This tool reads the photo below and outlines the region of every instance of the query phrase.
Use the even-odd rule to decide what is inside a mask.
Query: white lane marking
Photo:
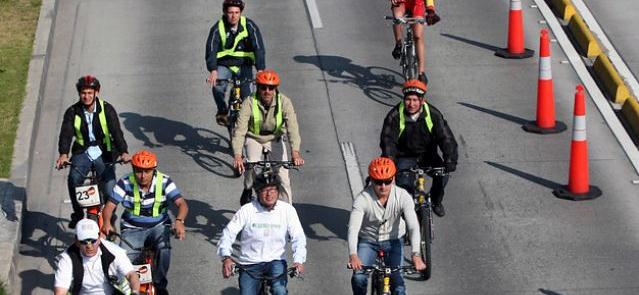
[[[596,20],[588,8],[582,0],[573,0],[573,4],[583,18],[585,22],[593,33],[598,38],[605,49],[610,60],[621,76],[631,89],[635,95],[639,95],[639,83],[636,78],[627,66],[605,34]]]
[[[363,180],[361,175],[356,153],[354,146],[351,142],[341,142],[340,144],[346,167],[347,174],[349,182],[351,189],[353,200],[363,189]]]
[[[313,28],[318,29],[323,27],[322,21],[319,12],[317,5],[315,1],[316,0],[305,0],[308,11],[311,18],[311,23],[312,21]]]
[[[635,169],[636,173],[639,174],[639,151],[632,141],[613,111],[610,105],[593,79],[580,56],[569,40],[555,16],[544,0],[534,0],[543,16],[547,20],[548,24],[579,77],[583,83],[602,116],[618,141]]]

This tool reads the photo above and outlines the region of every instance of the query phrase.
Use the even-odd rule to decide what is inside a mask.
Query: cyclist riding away
[[[408,13],[415,18],[425,18],[427,25],[433,25],[441,19],[435,12],[434,0],[390,0],[392,13],[395,18],[399,18],[403,17]],[[419,61],[418,69],[420,74],[418,79],[425,83],[429,83],[425,71],[425,47],[423,38],[424,34],[424,25],[420,23],[412,24],[414,33],[414,42],[416,45],[417,57]],[[393,27],[393,32],[396,44],[392,52],[392,58],[399,59],[401,54],[402,40],[402,24],[395,24]]]
[[[85,216],[75,197],[75,187],[82,184],[92,165],[94,166],[98,177],[101,181],[103,196],[110,195],[115,183],[115,167],[104,164],[115,161],[118,157],[125,162],[129,162],[128,148],[121,129],[117,113],[112,105],[98,97],[101,85],[98,79],[90,75],[80,77],[76,85],[79,96],[79,101],[68,108],[65,112],[59,136],[58,147],[59,156],[55,163],[56,168],[60,169],[70,161],[72,166],[68,178],[68,190],[73,208],[68,228],[75,228],[76,223]],[[70,147],[72,154],[71,160],[68,155]]]
[[[242,0],[223,0],[223,17],[213,25],[207,38],[205,58],[209,74],[206,81],[213,86],[213,94],[217,109],[216,119],[217,123],[223,126],[227,125],[228,106],[224,98],[228,83],[226,81],[217,83],[216,80],[226,80],[236,76],[242,81],[253,79],[252,67],[254,66],[258,72],[265,69],[265,52],[261,35],[256,23],[242,15],[245,5]],[[250,83],[243,83],[241,90],[241,98],[247,97],[250,93]]]
[[[246,155],[249,162],[261,161],[263,147],[271,151],[274,160],[288,161],[286,141],[290,142],[291,158],[296,166],[302,166],[304,161],[300,153],[301,139],[296,114],[291,100],[279,92],[280,78],[274,70],[265,70],[256,74],[257,92],[243,102],[238,119],[237,126],[232,138],[232,146],[234,154],[234,166],[240,173],[244,173],[245,168],[243,163],[242,154],[243,145],[246,147]],[[278,173],[286,196],[292,203],[292,194],[288,170],[280,166]],[[245,179],[245,191],[243,195],[250,192],[253,173],[247,173]]]
[[[403,100],[387,114],[382,130],[380,144],[382,154],[395,160],[399,169],[406,169],[418,164],[422,166],[438,167],[444,166],[447,172],[455,171],[458,158],[457,143],[452,132],[440,111],[425,101],[427,85],[417,80],[409,80],[403,84]],[[431,190],[431,196],[433,203],[433,210],[440,218],[446,214],[442,203],[444,193],[444,189],[448,181],[448,175],[444,176],[433,176],[433,182]],[[412,193],[413,187],[412,179],[405,177],[398,177],[397,184]],[[442,151],[443,159],[439,155],[437,151],[438,147]]]
[[[282,188],[278,178],[273,175],[258,175],[255,180],[254,188],[259,197],[255,200],[242,206],[235,214],[224,230],[218,244],[217,254],[222,258],[223,264],[222,274],[224,278],[228,278],[232,275],[234,262],[231,257],[234,243],[239,232],[241,232],[238,262],[245,271],[241,272],[239,279],[240,291],[242,295],[254,295],[258,294],[261,277],[267,277],[274,278],[271,283],[272,294],[287,294],[287,281],[286,244],[289,239],[293,253],[293,265],[299,273],[303,273],[306,259],[306,238],[297,213],[293,206],[285,202],[278,202],[278,194]]]
[[[141,150],[132,156],[132,164],[133,172],[119,179],[114,189],[112,197],[108,200],[103,213],[104,220],[109,220],[118,204],[122,203],[124,210],[121,223],[121,237],[132,245],[121,243],[131,260],[135,260],[140,254],[135,248],[139,249],[143,248],[145,242],[153,243],[158,253],[157,270],[153,270],[153,283],[159,294],[166,294],[167,281],[166,277],[169,269],[170,261],[170,230],[171,219],[168,214],[168,208],[169,202],[174,203],[178,209],[173,228],[178,239],[183,240],[185,236],[185,230],[184,221],[188,212],[188,206],[179,189],[169,176],[157,170],[157,158],[155,154],[145,150]],[[105,235],[111,231],[110,223],[104,223],[102,231]]]
[[[372,185],[367,187],[355,197],[349,219],[348,230],[349,263],[354,271],[351,281],[353,294],[358,295],[366,294],[368,282],[368,276],[361,270],[363,265],[370,266],[374,264],[378,250],[383,250],[385,254],[385,264],[391,267],[401,266],[403,258],[403,237],[408,229],[412,251],[411,260],[417,270],[422,270],[427,267],[422,260],[419,247],[420,241],[420,236],[418,220],[416,215],[414,201],[408,192],[394,184],[394,178],[397,170],[393,161],[385,157],[379,157],[371,161],[368,168],[369,175]],[[405,287],[400,272],[391,274],[391,284],[392,294],[405,294]]]
[[[75,242],[56,258],[57,262],[55,274],[54,295],[77,294],[114,294],[112,284],[126,278],[129,282],[131,290],[139,290],[139,282],[138,275],[123,249],[108,241],[100,239],[98,226],[95,221],[88,219],[82,219],[77,223],[76,228]],[[130,294],[138,295],[136,291]]]

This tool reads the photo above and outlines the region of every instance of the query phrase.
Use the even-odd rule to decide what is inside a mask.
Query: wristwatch
[[[184,220],[179,218],[176,218],[175,220],[176,222],[180,222],[180,223],[184,224]]]

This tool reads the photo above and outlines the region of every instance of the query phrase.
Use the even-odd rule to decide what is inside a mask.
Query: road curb
[[[15,283],[18,276],[15,265],[15,259],[19,247],[21,236],[22,213],[26,206],[26,189],[28,185],[28,177],[31,165],[31,160],[30,156],[33,148],[34,134],[34,129],[37,125],[38,119],[36,115],[40,107],[40,103],[46,82],[46,78],[52,41],[51,36],[54,29],[57,6],[57,0],[42,0],[34,41],[32,54],[28,70],[28,77],[26,87],[26,95],[22,105],[12,159],[11,176],[8,180],[0,180],[0,195],[2,202],[2,218],[0,218],[0,252],[6,253],[0,257],[0,278],[6,285],[7,293],[15,289]]]

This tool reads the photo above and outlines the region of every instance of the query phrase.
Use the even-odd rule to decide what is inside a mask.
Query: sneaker
[[[397,42],[392,52],[392,55],[394,59],[398,60],[401,56],[402,43],[401,40],[398,42]]]
[[[433,204],[433,211],[437,216],[442,217],[445,215],[445,210],[443,204]]]
[[[217,124],[223,126],[227,126],[228,124],[228,116],[226,112],[218,112],[216,115],[216,120]]]
[[[428,85],[428,79],[425,73],[426,72],[423,72],[419,74],[418,79],[419,80],[423,82],[424,84]]]

